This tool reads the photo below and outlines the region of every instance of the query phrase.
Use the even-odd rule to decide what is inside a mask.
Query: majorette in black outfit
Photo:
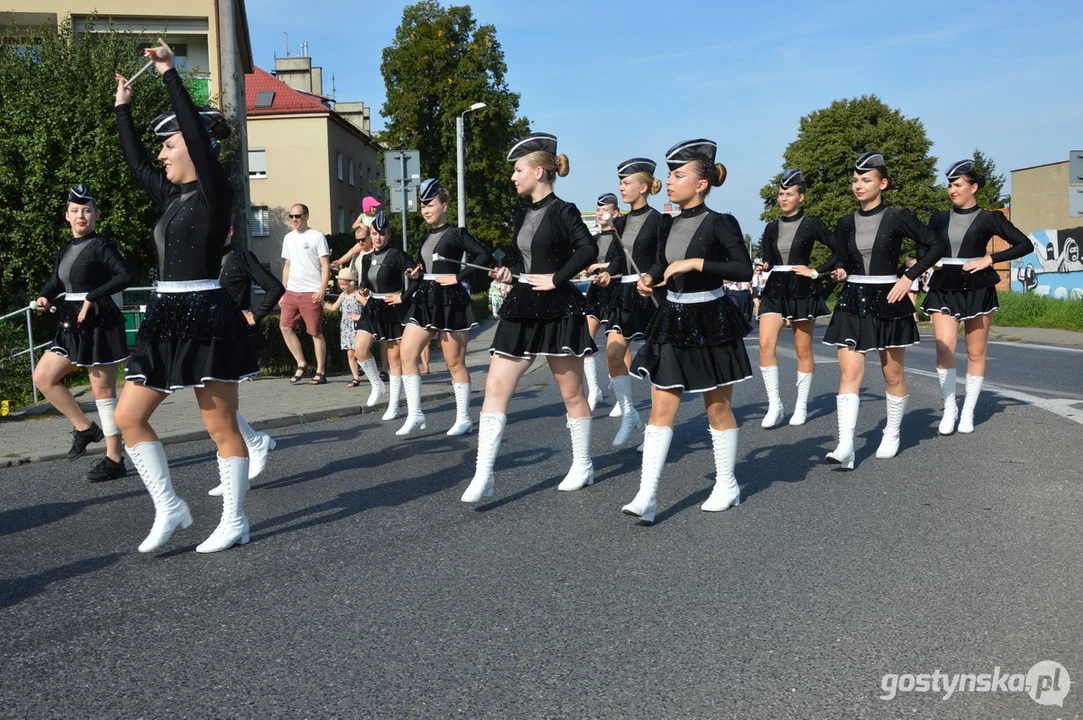
[[[618,239],[604,256],[608,264],[603,276],[612,292],[608,314],[610,321],[606,332],[607,358],[611,379],[610,383],[620,408],[621,424],[613,440],[613,446],[621,446],[631,438],[635,430],[643,428],[643,422],[634,406],[631,379],[624,361],[631,341],[643,339],[657,306],[665,296],[665,288],[659,288],[649,297],[642,295],[637,286],[641,274],[655,265],[660,237],[667,232],[673,216],[662,214],[647,204],[647,196],[660,190],[661,182],[654,177],[656,162],[639,156],[620,163],[617,168],[622,196],[634,206],[628,213],[614,220]]]
[[[248,340],[247,323],[235,301],[219,283],[223,249],[231,227],[233,195],[226,172],[218,160],[211,134],[224,138],[230,130],[218,110],[196,108],[172,63],[172,54],[162,42],[166,57],[158,60],[173,110],[154,119],[152,127],[171,153],[182,151],[169,145],[169,138],[180,132],[198,179],[179,185],[170,181],[164,171],[153,165],[134,123],[128,103],[122,101],[124,79],[118,76],[118,103],[115,110],[122,148],[132,173],[164,213],[152,232],[157,256],[158,282],[137,337],[137,345],[127,378],[166,395],[183,388],[203,388],[207,382],[236,383],[259,373],[256,350]],[[186,527],[192,522],[188,506],[173,492],[165,451],[157,440],[126,447],[155,504],[155,523],[139,550],[150,553],[166,542],[177,526]],[[221,480],[226,486],[221,523],[212,535],[196,548],[198,552],[216,552],[248,541],[248,522],[243,510],[248,484],[249,458],[217,456]]]
[[[603,217],[613,218],[619,215],[619,201],[614,193],[603,193],[597,200],[596,218],[601,230],[595,237],[598,250],[597,262],[587,268],[583,274],[592,277],[585,293],[587,301],[587,325],[592,338],[596,338],[599,329],[608,322],[609,305],[613,289],[611,285],[599,283],[599,273],[606,265],[604,259],[614,243],[615,234],[612,225],[601,221]],[[592,412],[604,395],[598,376],[597,367],[594,355],[584,357],[584,376],[586,381],[588,404]],[[615,404],[611,415],[619,413],[619,405]]]
[[[587,300],[570,280],[597,259],[597,246],[575,205],[559,199],[551,190],[556,178],[568,173],[568,158],[557,154],[557,137],[546,133],[533,133],[514,143],[506,158],[515,164],[513,179],[519,194],[534,201],[517,211],[514,222],[514,241],[523,261],[519,275],[513,282],[509,268],[499,268],[489,274],[497,280],[514,284],[499,313],[500,317],[490,349],[491,360],[485,402],[479,423],[478,452],[475,475],[461,498],[463,502],[477,502],[494,494],[493,468],[505,426],[507,407],[519,379],[537,356],[546,356],[552,368],[574,369],[578,384],[583,382],[581,358],[597,351],[587,325]],[[570,386],[561,387],[569,413],[566,418],[573,449],[573,465],[557,489],[571,492],[593,483],[594,471],[591,455],[591,416],[581,385],[569,396]]]
[[[887,301],[900,279],[901,247],[905,237],[916,241],[917,262],[901,274],[911,283],[937,261],[945,249],[937,243],[930,243],[924,225],[907,210],[887,207],[882,202],[880,186],[890,183],[883,155],[868,151],[855,162],[855,187],[866,204],[877,201],[874,207],[847,215],[839,220],[835,235],[838,270],[845,271],[847,283],[840,294],[823,343],[838,346],[840,354],[851,351],[863,354],[870,351],[903,348],[920,342],[913,303],[905,293],[895,302]],[[859,395],[855,392],[842,392],[840,387],[837,403],[840,442],[838,448],[827,456],[827,460],[852,470],[854,458],[853,435],[859,408]],[[900,428],[908,397],[886,393],[887,419],[877,458],[891,458],[898,453]],[[881,351],[883,365],[889,361]]]
[[[751,377],[751,365],[743,341],[751,326],[724,292],[724,281],[749,282],[753,275],[752,265],[739,224],[733,216],[712,211],[702,201],[712,186],[721,186],[727,174],[723,166],[715,163],[716,143],[705,138],[678,143],[665,154],[670,171],[669,197],[682,206],[681,214],[662,232],[655,261],[640,284],[647,289],[663,282],[667,268],[676,265],[684,271],[668,276],[668,291],[646,329],[644,345],[634,357],[631,372],[649,380],[654,387],[652,397],[657,403],[662,393],[676,394],[678,401],[684,392],[703,392],[706,406],[719,402],[734,427],[725,429],[710,427],[716,467],[716,481],[713,492],[701,508],[706,511],[721,511],[740,503],[740,489],[734,475],[738,432],[730,407],[730,391],[713,392]],[[654,518],[658,485],[673,433],[674,417],[661,417],[652,406],[651,424],[645,429],[641,484],[635,499],[621,510],[650,523]]]
[[[449,196],[438,180],[431,178],[424,181],[419,190],[420,211],[431,228],[419,243],[420,265],[408,274],[411,280],[407,291],[410,301],[406,314],[406,324],[418,326],[428,332],[427,343],[438,333],[466,333],[477,325],[468,291],[464,285],[479,270],[462,264],[466,262],[486,267],[492,260],[491,253],[463,227],[453,227],[445,223]],[[441,349],[452,376],[452,383],[456,404],[456,421],[446,434],[450,436],[466,435],[474,429],[469,410],[471,386],[465,363],[466,341],[451,337],[441,337]],[[421,387],[417,358],[420,348],[415,331],[403,335],[404,383],[408,412],[406,420],[395,435],[404,436],[427,426],[421,407]],[[442,276],[454,277],[455,283],[445,285],[437,280]]]
[[[223,289],[229,294],[240,309],[251,313],[253,321],[247,328],[247,340],[258,355],[263,351],[264,339],[260,324],[263,318],[274,310],[286,290],[281,282],[261,264],[258,258],[250,250],[227,245],[223,249],[222,263],[219,281]],[[265,467],[268,452],[275,449],[277,442],[266,433],[254,430],[239,411],[236,413],[239,430],[248,449],[249,459],[248,477],[249,481],[257,477]],[[253,282],[265,292],[259,307],[252,307],[252,288]],[[225,484],[220,484],[208,493],[213,496],[221,496],[226,490]]]
[[[58,296],[62,297],[56,335],[46,354],[35,368],[33,382],[73,424],[73,440],[67,458],[74,459],[84,454],[88,445],[108,438],[105,456],[94,464],[86,477],[92,482],[122,478],[126,475],[118,429],[114,420],[116,397],[116,365],[129,358],[124,317],[110,296],[129,286],[133,278],[131,269],[111,242],[94,232],[98,214],[95,200],[84,186],[78,184],[68,192],[66,216],[75,237],[58,252],[52,276],[42,288],[33,307],[43,312]],[[61,380],[78,367],[87,367],[101,424],[88,420]]]
[[[833,255],[818,267],[807,270],[815,244],[819,242],[834,251],[834,240],[822,221],[802,214],[799,203],[808,189],[801,169],[790,169],[783,173],[779,187],[779,203],[793,212],[768,223],[762,237],[763,260],[769,267],[770,275],[760,297],[759,317],[777,315],[794,325],[795,344],[804,343],[811,364],[811,324],[799,337],[798,323],[812,323],[818,318],[830,316],[829,309],[821,296],[821,282],[818,276],[835,268],[837,258]],[[785,415],[779,387],[777,358],[774,353],[782,326],[780,319],[760,324],[761,372],[768,398],[768,408],[761,423],[762,427],[772,427],[780,423]],[[789,424],[802,426],[807,418],[807,401],[814,370],[812,365],[807,373],[798,368],[795,409]]]
[[[944,404],[944,414],[938,430],[942,434],[951,434],[957,426],[960,433],[973,433],[973,414],[984,379],[984,348],[982,355],[981,374],[970,372],[969,361],[963,410],[959,415],[956,399],[956,374],[954,349],[957,342],[958,322],[965,322],[967,335],[975,329],[969,321],[991,314],[999,308],[996,287],[1000,278],[992,264],[1022,258],[1034,247],[1028,237],[1015,227],[1003,213],[980,208],[975,201],[974,205],[962,209],[957,206],[932,215],[927,231],[949,249],[935,267],[922,308],[928,315],[940,314],[956,321],[946,324],[934,317],[934,330],[937,336],[938,359],[937,368]],[[954,205],[964,194],[969,202],[973,198],[973,187],[980,189],[985,180],[978,172],[972,158],[952,163],[946,174]],[[989,244],[994,235],[1009,242],[1009,248],[996,252],[989,252]],[[975,264],[987,266],[973,271],[963,267]]]
[[[362,256],[360,284],[363,293],[367,293],[361,314],[361,318],[356,324],[357,331],[371,336],[373,341],[391,345],[402,338],[410,294],[404,287],[404,272],[416,266],[416,262],[404,251],[386,244]],[[382,419],[386,421],[398,418],[403,386],[401,365],[389,358],[390,372],[389,379],[390,391],[387,407]],[[361,368],[373,389],[368,402],[369,406],[376,405],[383,397],[384,385],[376,365],[375,357],[370,357],[361,364]],[[371,224],[375,235],[386,240],[390,223],[381,210]],[[389,296],[398,296],[399,303],[388,304]],[[354,347],[364,348],[363,339]]]
[[[63,302],[59,309],[57,332],[49,351],[59,354],[77,367],[89,367],[119,363],[129,359],[124,317],[111,296],[127,288],[133,280],[132,271],[113,243],[94,232],[63,245],[58,254],[52,276],[37,295],[52,300],[63,294]],[[77,192],[87,192],[83,186],[77,186],[69,195],[69,201],[81,204],[94,201],[90,196],[80,197]],[[89,312],[80,324],[78,318],[84,301],[96,303],[96,310]]]

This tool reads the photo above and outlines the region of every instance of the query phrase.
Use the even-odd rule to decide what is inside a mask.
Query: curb
[[[344,405],[324,408],[297,413],[286,413],[258,419],[248,419],[250,425],[256,430],[269,430],[323,421],[329,419],[385,412],[388,403],[369,408],[361,404],[351,403]],[[207,431],[203,428],[196,430],[183,430],[159,435],[160,441],[165,445],[208,439]],[[66,451],[19,458],[0,458],[0,468],[13,467],[30,463],[66,460]],[[446,399],[455,395],[452,389],[447,390],[436,390],[422,394],[422,402]],[[104,447],[89,449],[83,457],[92,457],[104,454]]]

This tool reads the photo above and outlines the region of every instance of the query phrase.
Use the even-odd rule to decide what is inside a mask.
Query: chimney
[[[367,106],[362,102],[337,102],[335,108],[336,112],[342,117],[361,130],[367,135],[371,136],[371,108]]]
[[[298,90],[322,96],[322,67],[313,67],[311,58],[306,55],[281,58],[275,58],[275,75],[277,79]]]

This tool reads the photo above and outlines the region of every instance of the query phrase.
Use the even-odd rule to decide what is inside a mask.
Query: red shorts
[[[323,319],[323,302],[313,302],[312,297],[314,293],[304,292],[286,291],[279,304],[281,312],[280,319],[280,327],[294,328],[299,318],[303,319],[307,333],[312,336],[322,335]]]

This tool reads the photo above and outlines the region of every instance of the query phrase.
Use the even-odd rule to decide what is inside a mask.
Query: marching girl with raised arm
[[[858,414],[860,389],[864,374],[866,352],[879,352],[886,389],[887,418],[882,440],[876,452],[877,458],[893,458],[899,450],[901,424],[909,398],[904,371],[905,347],[919,342],[918,330],[908,292],[913,281],[938,260],[946,248],[938,241],[928,242],[925,226],[907,210],[886,207],[881,194],[891,186],[884,158],[880,153],[866,152],[856,160],[851,188],[861,209],[840,219],[835,232],[835,244],[839,267],[832,272],[833,279],[848,281],[840,294],[822,343],[837,346],[840,371],[840,383],[837,401],[839,445],[826,459],[847,469],[853,469],[855,456],[854,435]],[[901,251],[904,238],[913,239],[918,247],[917,262],[900,276]]]
[[[976,195],[986,180],[977,170],[972,159],[955,162],[946,172],[952,209],[933,214],[927,230],[948,249],[933,273],[922,308],[932,319],[937,349],[937,368],[945,411],[938,428],[940,434],[951,434],[957,428],[960,433],[971,433],[974,429],[974,411],[985,376],[988,338],[992,315],[998,308],[996,286],[1000,278],[992,264],[1020,258],[1029,253],[1033,246],[1028,237],[1015,227],[1004,214],[979,208]],[[963,407],[960,415],[956,399],[956,352],[959,323],[964,324],[968,363]],[[1011,244],[1008,249],[990,253],[989,243],[993,236],[998,236]]]
[[[656,163],[646,158],[633,158],[620,164],[617,169],[622,199],[632,207],[628,214],[616,219],[617,241],[607,255],[608,265],[599,280],[613,289],[608,312],[609,324],[606,333],[606,356],[611,382],[621,413],[621,424],[612,442],[613,446],[621,446],[630,440],[635,430],[644,426],[633,402],[631,378],[625,360],[633,340],[643,339],[647,328],[664,293],[661,289],[651,296],[645,296],[638,292],[639,274],[654,266],[660,236],[669,229],[673,217],[661,213],[647,204],[647,197],[660,191],[662,182],[654,177]]]
[[[411,300],[406,312],[405,328],[400,343],[400,354],[408,412],[406,420],[396,434],[405,435],[427,426],[421,407],[421,387],[419,363],[423,351],[438,335],[442,352],[452,380],[456,406],[456,421],[446,434],[454,436],[468,434],[473,428],[469,408],[471,385],[465,358],[470,329],[477,325],[468,291],[462,284],[478,271],[461,264],[465,254],[476,265],[488,265],[493,256],[464,228],[447,225],[448,193],[435,178],[422,182],[419,194],[422,215],[429,228],[420,245],[420,265],[406,272],[411,281]]]
[[[494,494],[493,468],[505,428],[507,409],[520,379],[538,356],[545,357],[564,399],[573,453],[571,468],[557,489],[571,492],[593,483],[594,471],[591,455],[591,413],[583,388],[583,357],[597,351],[588,328],[586,299],[570,280],[596,260],[597,246],[575,205],[559,199],[552,190],[556,177],[568,175],[569,165],[567,155],[557,155],[557,137],[544,133],[531,133],[514,144],[506,157],[515,164],[511,178],[518,194],[530,201],[515,214],[514,239],[522,260],[522,269],[499,313],[500,318],[490,350],[491,358],[479,428],[476,473],[461,499],[465,502],[477,502]],[[504,266],[489,274],[500,283],[512,283],[514,274]]]
[[[618,201],[614,193],[606,193],[598,197],[597,204],[596,217],[601,230],[595,239],[598,247],[598,262],[594,263],[586,269],[585,274],[593,276],[586,293],[588,308],[587,320],[592,339],[596,337],[600,328],[607,323],[610,301],[613,289],[608,283],[602,284],[597,274],[606,268],[607,264],[604,260],[613,244],[615,235],[611,221],[619,215]],[[595,409],[598,402],[604,395],[597,377],[597,370],[594,355],[584,357],[584,371],[588,392],[587,396],[591,411]]]
[[[55,339],[34,368],[33,382],[53,406],[73,424],[73,441],[67,457],[74,459],[84,454],[89,443],[106,440],[106,455],[92,466],[86,478],[93,483],[126,476],[119,431],[114,421],[118,365],[129,358],[124,317],[110,296],[130,286],[133,277],[131,269],[113,244],[95,231],[99,215],[95,200],[84,186],[78,184],[68,192],[65,216],[72,230],[73,240],[63,246],[57,256],[52,277],[40,291],[34,307],[40,311],[48,310],[53,299],[63,296]],[[80,367],[87,368],[101,426],[87,418],[72,394],[63,383],[63,378]]]
[[[652,410],[645,433],[640,491],[622,511],[653,523],[657,504],[657,490],[674,431],[675,419],[685,392],[703,393],[716,467],[716,481],[711,494],[701,509],[713,513],[740,504],[740,489],[734,474],[738,440],[737,422],[732,411],[733,385],[753,376],[743,339],[752,329],[722,287],[726,280],[749,282],[752,276],[752,265],[739,224],[733,216],[712,211],[703,203],[712,187],[721,186],[726,178],[726,167],[715,162],[716,144],[711,140],[697,139],[678,143],[665,154],[670,173],[666,185],[670,200],[681,207],[681,214],[661,233],[656,260],[638,282],[639,291],[647,296],[664,284],[668,291],[646,329],[645,343],[633,358],[632,371],[652,384]]]
[[[361,288],[360,295],[364,308],[356,327],[355,352],[362,369],[373,389],[366,404],[371,407],[378,404],[384,393],[384,383],[380,378],[371,349],[374,343],[380,343],[384,349],[389,368],[390,393],[387,408],[381,420],[398,419],[403,385],[399,343],[404,333],[403,323],[408,298],[404,292],[404,273],[417,265],[404,251],[389,244],[391,229],[389,219],[380,210],[372,222],[370,234],[374,250],[362,260]]]
[[[781,219],[768,222],[762,237],[763,262],[771,274],[762,290],[759,302],[759,336],[760,370],[770,403],[761,424],[765,428],[777,426],[784,419],[784,410],[779,389],[777,344],[784,325],[788,320],[793,330],[795,351],[797,358],[797,397],[789,425],[802,425],[806,422],[808,396],[815,369],[812,347],[816,319],[830,316],[830,311],[821,296],[820,275],[834,268],[838,259],[833,255],[817,268],[808,267],[814,247],[817,241],[834,251],[834,240],[821,220],[803,215],[801,208],[808,187],[801,170],[786,170],[781,179],[778,192],[778,204],[782,214]]]
[[[210,537],[195,549],[202,554],[249,542],[249,525],[243,509],[248,485],[249,460],[245,443],[237,425],[238,383],[259,373],[256,350],[247,339],[247,323],[233,299],[219,284],[222,254],[231,226],[233,194],[227,174],[217,158],[217,140],[229,135],[229,127],[218,110],[196,108],[174,66],[174,54],[162,40],[159,47],[145,51],[164,79],[173,110],[154,119],[151,127],[163,143],[158,156],[162,169],[155,167],[142,142],[130,111],[131,90],[118,74],[115,110],[122,148],[133,174],[163,212],[153,232],[157,258],[158,282],[137,337],[137,345],[115,416],[130,456],[155,504],[155,522],[139,550],[148,553],[161,547],[178,527],[187,527],[193,522],[188,506],[173,490],[164,448],[148,422],[156,409],[176,389],[194,388],[204,423],[216,446],[219,474],[224,487],[222,520]]]

